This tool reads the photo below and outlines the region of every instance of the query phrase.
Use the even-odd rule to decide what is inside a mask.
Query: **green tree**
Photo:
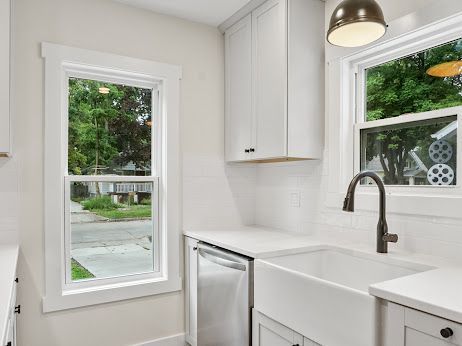
[[[149,123],[151,117],[152,101],[151,90],[121,85],[104,83],[91,80],[72,78],[69,83],[68,167],[71,174],[93,174],[110,173],[116,166],[123,166],[130,162],[138,166],[149,166],[151,151],[151,130]],[[109,89],[109,93],[99,93],[101,86]]]
[[[408,113],[415,113],[462,105],[462,81],[461,76],[450,78],[437,78],[429,76],[426,72],[429,68],[443,62],[462,59],[462,40],[424,51],[371,68],[367,70],[367,103],[366,108],[368,121],[393,117]],[[418,146],[429,146],[429,132],[438,129],[437,124],[432,127],[424,126],[401,128],[396,128],[379,132],[374,136],[368,136],[367,144],[368,161],[378,154],[384,173],[384,183],[389,184],[404,184],[404,169],[410,152]]]
[[[116,106],[118,111],[118,116],[111,119],[109,123],[109,129],[116,143],[119,155],[115,159],[115,163],[122,166],[132,161],[136,166],[149,166],[151,161],[151,154],[152,150],[151,146],[152,116],[152,91],[148,89],[129,87],[123,87],[124,94],[120,101]]]

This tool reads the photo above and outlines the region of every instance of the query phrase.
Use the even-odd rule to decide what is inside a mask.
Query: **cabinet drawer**
[[[455,322],[451,321],[432,315],[420,312],[420,311],[407,308],[405,310],[405,326],[434,337],[440,340],[449,342],[455,345],[462,346],[462,325]],[[443,330],[447,328],[451,328],[453,335],[447,338],[442,337],[441,332]]]
[[[434,337],[415,330],[413,329],[407,328],[406,331],[406,346],[449,346],[454,345],[454,344],[441,340],[438,339]]]

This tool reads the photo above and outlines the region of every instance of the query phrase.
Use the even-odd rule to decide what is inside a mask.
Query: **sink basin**
[[[380,304],[376,298],[368,294],[369,285],[428,270],[433,268],[412,263],[393,259],[386,255],[362,253],[345,249],[327,247],[308,252],[255,261],[254,275],[255,299],[255,308],[264,314],[282,323],[323,346],[371,346],[378,345],[380,318]]]

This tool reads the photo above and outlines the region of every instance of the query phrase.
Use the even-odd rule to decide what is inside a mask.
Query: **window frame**
[[[42,301],[44,312],[54,311],[181,290],[182,282],[180,275],[179,251],[180,245],[180,208],[179,115],[179,85],[182,74],[181,67],[167,64],[52,44],[44,42],[42,46],[42,56],[45,61],[45,102],[44,201],[45,251],[45,296]],[[154,233],[159,239],[158,271],[75,282],[67,282],[66,277],[70,260],[69,228],[70,224],[69,201],[69,185],[71,181],[153,181],[153,195],[157,190],[157,203],[153,203],[152,208],[158,210],[158,227],[153,223]],[[157,91],[159,97],[153,97],[153,119],[152,136],[154,149],[151,154],[151,176],[117,176],[113,175],[81,176],[69,175],[67,171],[68,95],[69,78],[89,79],[152,89],[153,93]],[[158,104],[154,104],[158,98]]]
[[[410,38],[401,44],[403,45],[376,55],[365,55],[359,54],[354,60],[349,62],[350,77],[350,82],[353,87],[350,96],[352,101],[353,123],[353,169],[355,175],[361,171],[360,164],[360,130],[366,128],[395,124],[402,120],[409,123],[412,116],[416,120],[429,119],[452,115],[457,115],[458,129],[462,125],[461,118],[462,106],[446,108],[427,112],[423,112],[403,115],[396,117],[371,121],[366,121],[366,70],[388,62],[402,58],[458,39],[462,39],[461,31],[450,31],[441,34],[422,33],[422,38],[417,40],[409,39],[414,35],[410,34],[403,38]],[[460,180],[462,177],[458,168],[456,172],[457,176],[457,184],[448,186],[420,185],[408,186],[410,185],[387,185],[387,190],[393,193],[441,194],[441,189],[447,189],[444,194],[462,194],[462,186]],[[457,168],[462,162],[462,157],[459,149],[462,149],[462,138],[458,135],[457,142]],[[370,193],[370,190],[375,188],[374,186],[361,184],[357,187],[359,192]]]
[[[397,19],[389,23],[389,29],[386,35],[374,44],[358,49],[333,49],[327,62],[326,75],[327,93],[328,97],[326,107],[328,120],[326,130],[327,146],[325,154],[327,159],[323,168],[326,173],[326,207],[336,209],[341,207],[348,185],[356,172],[354,142],[354,129],[359,101],[357,96],[358,76],[360,69],[377,65],[384,62],[406,56],[419,51],[460,38],[462,30],[462,13],[457,13],[444,7],[435,5]],[[387,212],[403,215],[456,218],[460,217],[457,211],[462,207],[462,185],[446,189],[411,186],[387,186]],[[357,186],[356,210],[377,211],[377,193],[373,186]]]
[[[353,158],[355,175],[361,171],[361,130],[393,125],[404,124],[426,120],[442,118],[450,116],[456,116],[457,118],[458,129],[462,128],[462,106],[457,107],[450,107],[426,112],[422,112],[402,115],[390,118],[381,119],[372,121],[358,121],[358,119],[364,119],[364,112],[358,111],[356,121],[354,125],[354,151]],[[460,178],[462,180],[462,174],[458,168],[462,161],[462,152],[458,149],[462,148],[462,139],[458,132],[457,139],[456,175],[457,184],[453,185],[442,186],[428,185],[386,185],[387,190],[391,188],[398,190],[404,188],[409,189],[450,189],[461,188]],[[359,188],[370,189],[376,187],[369,185],[360,185]]]

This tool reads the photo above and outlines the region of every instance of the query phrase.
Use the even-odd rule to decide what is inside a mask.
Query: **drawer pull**
[[[448,338],[452,336],[454,334],[451,328],[447,327],[448,328],[441,329],[440,333],[443,338]]]
[[[21,312],[21,305],[19,305],[15,307],[14,311],[16,314],[20,314]]]

